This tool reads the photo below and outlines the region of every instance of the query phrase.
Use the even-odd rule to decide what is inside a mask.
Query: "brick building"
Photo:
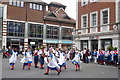
[[[100,2],[100,0],[78,0],[77,3],[77,21],[76,25],[77,33],[76,41],[74,42],[77,44],[75,44],[77,48],[83,50],[83,48],[89,48],[92,52],[95,49],[103,49],[107,50],[107,48],[109,45],[113,45],[111,46],[115,47],[119,48],[119,38],[120,34],[119,36],[118,32],[119,34],[119,30],[118,30],[120,26],[119,27],[120,23],[120,4],[119,0],[115,0],[111,2]]]
[[[47,4],[47,3],[42,1],[38,2],[24,2],[20,0],[14,0],[14,3],[13,0],[9,0],[9,2],[0,2],[0,41],[1,47],[18,47],[19,49],[24,48],[33,47],[31,48],[39,47],[43,45],[49,47],[49,46],[62,47],[62,48],[67,47],[72,47],[74,46],[74,42],[73,37],[71,34],[75,29],[75,24],[76,26],[75,20],[68,16],[65,11],[66,6],[60,3],[54,2],[49,3],[51,4]]]

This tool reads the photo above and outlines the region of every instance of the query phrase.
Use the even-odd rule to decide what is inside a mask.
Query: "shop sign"
[[[20,41],[20,39],[11,39],[11,41]]]
[[[63,44],[73,44],[73,41],[62,41]]]
[[[59,43],[59,41],[57,40],[46,40],[46,43]]]
[[[35,45],[35,42],[30,42],[31,45]]]

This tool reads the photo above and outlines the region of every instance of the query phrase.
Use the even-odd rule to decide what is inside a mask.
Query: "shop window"
[[[46,31],[47,33],[47,38],[50,39],[59,39],[59,27],[51,26],[47,25]]]
[[[29,37],[30,37],[43,38],[43,25],[39,24],[29,24],[29,30],[28,31],[29,35],[28,33]]]
[[[62,27],[62,39],[69,40],[73,40],[73,34],[72,36],[73,28],[68,28]]]
[[[10,36],[23,37],[24,37],[24,33],[25,25],[24,23],[18,22],[8,21],[7,24],[8,28],[7,29],[7,35]]]

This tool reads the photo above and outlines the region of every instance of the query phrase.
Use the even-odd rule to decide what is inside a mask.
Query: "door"
[[[91,44],[91,48],[93,52],[95,48],[97,51],[98,49],[98,40],[93,40]]]

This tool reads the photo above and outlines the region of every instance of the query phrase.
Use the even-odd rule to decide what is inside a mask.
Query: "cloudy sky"
[[[76,0],[41,0],[44,1],[47,3],[49,3],[53,1],[55,2],[59,2],[67,6],[66,8],[66,12],[71,18],[76,19]]]

